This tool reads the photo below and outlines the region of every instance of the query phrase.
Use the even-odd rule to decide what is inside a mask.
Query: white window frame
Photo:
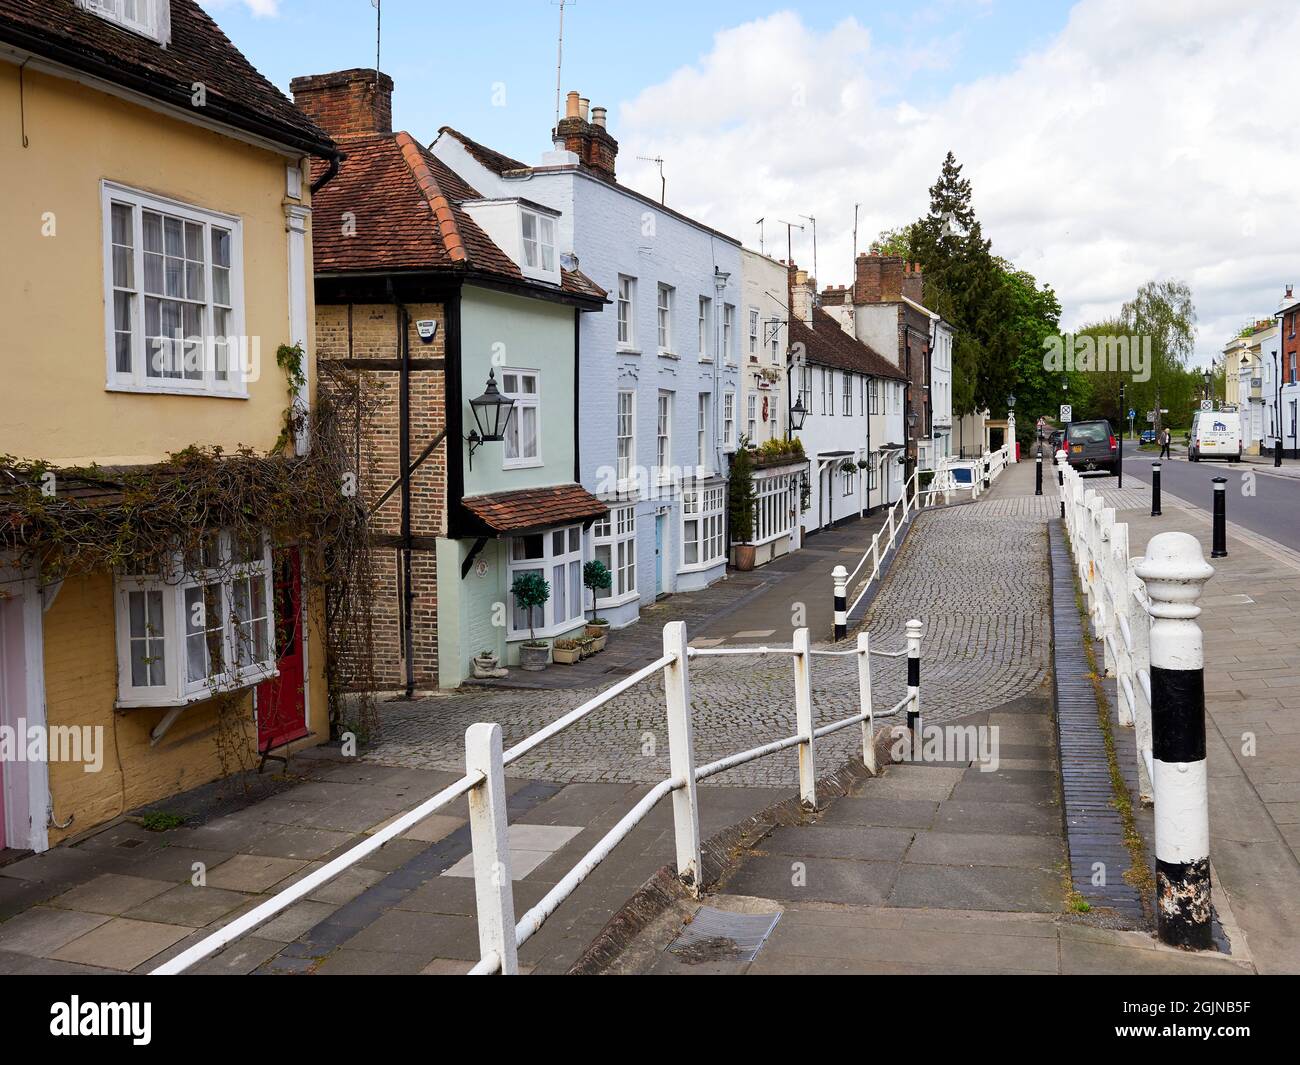
[[[712,335],[713,311],[713,300],[708,296],[700,295],[698,305],[698,325],[699,357],[700,361],[712,361],[712,350],[714,342]]]
[[[803,402],[804,409],[807,415],[812,415],[813,375],[812,367],[805,365],[800,367],[799,374],[799,395]]]
[[[747,397],[747,439],[752,442],[757,442],[757,395],[751,391]]]
[[[541,609],[541,623],[534,626],[534,631],[539,639],[554,636],[574,628],[584,617],[586,594],[581,578],[584,551],[581,526],[574,525],[548,528],[536,534],[542,538],[543,554],[541,558],[515,560],[515,544],[526,537],[508,537],[506,541],[506,558],[507,636],[508,640],[527,640],[530,633],[527,624],[517,629],[514,624],[516,604],[510,590],[518,572],[539,570],[551,588],[551,595]],[[554,615],[557,598],[554,585],[554,570],[557,565],[565,565],[566,581],[574,563],[578,566],[576,604],[569,604],[570,587],[566,585],[566,606],[572,606],[574,611],[558,621]],[[565,540],[565,552],[557,554],[554,550],[553,535],[563,532]]]
[[[263,533],[259,543],[260,552],[249,561],[236,563],[231,558],[231,533],[223,530],[213,532],[217,549],[215,565],[189,572],[178,552],[163,561],[166,572],[153,574],[116,574],[114,595],[118,678],[118,707],[181,707],[205,700],[219,693],[244,689],[277,675],[275,604],[269,538]],[[196,680],[189,680],[187,646],[188,629],[187,592],[215,585],[218,589],[220,617],[220,644],[225,668]],[[141,639],[131,631],[131,595],[157,593],[161,612],[162,634],[149,640],[162,643],[163,683],[134,685],[132,671],[132,641]],[[236,665],[243,639],[235,613],[234,584],[240,580],[260,581],[264,595],[267,657],[259,661]]]
[[[673,307],[675,300],[675,289],[671,286],[659,282],[657,286],[657,330],[658,350],[660,354],[673,355]]]
[[[760,312],[758,308],[749,307],[749,341],[748,352],[751,357],[752,361],[757,361],[759,346],[760,324]]]
[[[692,486],[683,490],[681,511],[682,561],[679,572],[687,572],[710,568],[722,562],[726,556],[724,517],[726,498],[725,486]],[[686,562],[691,544],[696,545],[696,562]]]
[[[735,356],[733,350],[733,345],[735,306],[729,303],[724,303],[723,307],[722,354],[723,360],[729,364],[735,364]]]
[[[133,0],[138,17],[132,18],[128,13],[128,0],[77,0],[77,6],[123,28],[154,40],[165,48],[170,42],[170,0]]]
[[[853,375],[846,371],[843,375],[842,404],[842,412],[844,417],[852,417],[853,413]]]
[[[620,507],[612,507],[606,517],[598,520],[593,524],[593,560],[598,557],[602,548],[607,548],[609,557],[605,564],[613,576],[608,596],[594,599],[596,609],[613,607],[636,599],[638,595],[636,579],[637,567],[636,508],[634,504]]]
[[[556,243],[557,221],[555,217],[520,205],[521,271],[525,276],[558,283],[559,277],[558,255]],[[528,238],[526,221],[534,220],[535,236]]]
[[[242,222],[241,218],[150,194],[106,179],[101,182],[101,204],[106,374],[106,390],[117,391],[244,398],[248,396],[244,371],[246,355]],[[203,306],[201,312],[202,377],[198,379],[151,377],[147,372],[146,313],[143,218],[145,210],[203,226]],[[131,287],[119,290],[132,296],[131,371],[118,372],[116,354],[114,253],[112,209],[114,203],[130,208],[132,222]],[[230,232],[229,331],[225,334],[227,379],[219,380],[215,372],[217,347],[214,325],[216,305],[213,298],[212,227]],[[195,303],[199,301],[162,296],[175,302]]]
[[[636,392],[631,390],[619,390],[617,394],[616,419],[616,478],[620,485],[625,485],[631,476],[636,459]]]
[[[673,392],[660,391],[657,396],[656,419],[656,475],[661,482],[669,478],[672,465],[672,448],[671,439],[673,408]]]
[[[724,447],[734,450],[736,446],[735,431],[735,402],[736,396],[734,390],[726,390],[723,397],[723,435]]]
[[[511,397],[516,402],[506,429],[507,444],[512,433],[518,434],[522,421],[522,411],[526,409],[536,410],[536,454],[531,456],[521,455],[507,457],[508,449],[504,443],[502,449],[502,469],[532,468],[544,465],[541,446],[543,437],[542,412],[540,400],[541,372],[537,369],[514,367],[505,367],[500,370],[500,390],[502,395]],[[530,393],[508,390],[506,386],[507,375],[520,375],[522,385],[522,376],[532,376],[535,380],[536,392]]]
[[[754,486],[755,490],[753,544],[762,545],[790,533],[794,526],[797,497],[793,494],[797,488],[799,475],[759,470],[754,473]]]
[[[617,343],[620,350],[634,350],[636,345],[635,314],[636,278],[626,275],[619,275],[617,294]]]
[[[834,370],[827,368],[822,368],[822,413],[828,416],[835,416],[835,383]]]

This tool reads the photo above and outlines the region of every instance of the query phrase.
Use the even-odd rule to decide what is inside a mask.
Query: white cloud
[[[208,9],[218,11],[232,7],[244,6],[254,17],[277,17],[279,13],[279,0],[200,0],[202,6]]]
[[[1245,320],[1270,312],[1297,265],[1292,247],[1295,178],[1300,149],[1282,134],[1300,83],[1300,65],[1286,61],[1280,48],[1300,29],[1300,11],[1286,2],[1082,0],[1059,35],[1005,73],[960,84],[939,101],[909,101],[897,78],[910,59],[875,48],[869,29],[849,18],[827,32],[811,31],[794,13],[780,13],[720,32],[706,56],[621,106],[618,122],[623,180],[657,196],[658,174],[634,156],[664,155],[670,204],[757,245],[756,218],[817,216],[820,282],[850,281],[853,204],[859,201],[859,250],[880,231],[923,214],[944,154],[951,147],[974,185],[975,207],[996,250],[1054,286],[1063,301],[1067,328],[1116,311],[1141,283],[1153,277],[1181,277],[1192,285],[1201,323],[1198,357],[1217,351]],[[811,268],[811,236],[795,234],[795,258]],[[785,234],[769,223],[767,248],[784,258]]]

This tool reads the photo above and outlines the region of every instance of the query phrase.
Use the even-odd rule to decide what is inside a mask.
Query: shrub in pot
[[[754,527],[755,490],[753,480],[754,459],[748,450],[739,450],[732,461],[728,492],[729,520],[736,568],[740,570],[753,570],[755,562],[755,546],[751,543]]]
[[[543,607],[550,597],[550,585],[538,572],[519,573],[512,584],[511,593],[519,607],[525,611],[529,622],[530,640],[520,645],[520,667],[527,671],[542,671],[549,663],[550,645],[536,639],[533,625],[535,609]]]

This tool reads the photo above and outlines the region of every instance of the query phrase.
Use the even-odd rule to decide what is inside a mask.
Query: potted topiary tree
[[[529,624],[530,639],[520,646],[520,667],[526,671],[543,671],[549,663],[550,649],[548,644],[535,638],[533,624],[535,608],[543,607],[550,597],[550,584],[537,571],[518,574],[511,586],[511,593],[519,607],[525,611]]]
[[[730,533],[736,568],[745,572],[754,568],[756,548],[753,543],[754,511],[755,503],[753,477],[754,458],[748,450],[740,450],[733,456],[728,491]]]
[[[609,589],[612,585],[612,573],[604,563],[598,560],[593,560],[586,563],[583,568],[583,581],[585,586],[592,591],[592,618],[587,624],[586,635],[598,639],[599,645],[596,650],[603,649],[609,630],[609,623],[606,619],[595,617],[595,603],[598,589]]]

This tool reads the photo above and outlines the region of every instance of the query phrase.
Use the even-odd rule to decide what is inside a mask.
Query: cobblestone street
[[[902,647],[904,621],[917,616],[925,623],[922,696],[927,720],[940,721],[986,709],[1036,690],[1046,675],[1050,639],[1044,623],[1048,584],[1044,524],[1054,514],[1055,497],[1032,497],[1033,465],[1012,466],[982,501],[921,513],[866,615],[866,625],[881,649]],[[462,770],[464,730],[475,721],[499,722],[507,745],[537,730],[602,689],[559,691],[465,690],[406,703],[384,703],[381,742],[366,755],[368,761],[394,766]],[[511,775],[562,783],[581,782],[651,783],[668,775],[668,757],[661,681],[648,680],[511,766]],[[788,656],[694,659],[691,666],[697,761],[703,763],[795,732],[791,662]],[[813,666],[813,707],[819,725],[848,715],[856,710],[857,682],[854,659],[818,657]],[[796,754],[789,750],[714,777],[722,785],[794,786],[797,782]],[[874,658],[872,666],[877,709],[891,705],[905,692],[904,659]],[[855,753],[855,731],[845,730],[818,743],[819,769],[832,770]],[[788,581],[790,603],[809,597],[807,575],[797,574]],[[789,644],[789,630],[774,632],[770,642]]]

